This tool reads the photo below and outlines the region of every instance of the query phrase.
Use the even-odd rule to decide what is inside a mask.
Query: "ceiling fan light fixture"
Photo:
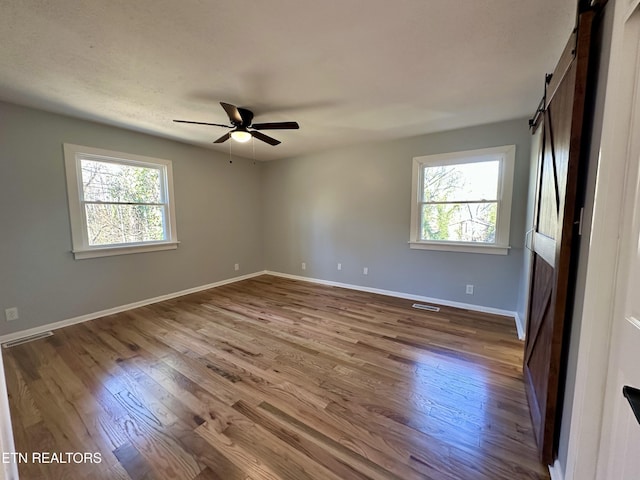
[[[236,141],[240,143],[245,143],[249,141],[252,137],[251,133],[245,130],[235,130],[231,132],[231,138]]]

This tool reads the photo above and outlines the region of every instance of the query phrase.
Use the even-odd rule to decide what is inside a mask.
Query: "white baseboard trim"
[[[526,337],[524,322],[522,318],[518,312],[514,312],[515,314],[515,320],[518,337],[521,340],[525,340],[525,335]]]
[[[519,337],[522,327],[518,321],[519,317],[517,312],[478,305],[452,301],[400,292],[344,283],[265,270],[220,281],[127,304],[36,327],[7,334],[0,336],[0,344],[53,330],[103,317],[182,296],[267,274],[284,278],[337,287],[407,299],[481,312],[499,315],[515,319]]]
[[[549,471],[551,479],[552,480],[564,480],[564,477],[559,460],[556,459],[553,465],[549,465]]]
[[[265,274],[265,271],[260,271],[249,274],[235,277],[196,287],[127,304],[96,312],[91,313],[68,319],[32,328],[0,336],[0,344],[53,330],[99,318],[167,300],[209,289],[244,280]]]
[[[400,298],[425,302],[475,311],[494,314],[509,317],[515,319],[517,315],[516,311],[511,311],[478,305],[452,301],[437,298],[429,297],[394,291],[343,283],[326,280],[300,276],[266,270],[264,273],[270,275],[301,281],[304,281],[318,284],[343,288],[395,297]]]

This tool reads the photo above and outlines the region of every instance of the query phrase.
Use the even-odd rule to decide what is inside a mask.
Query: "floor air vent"
[[[440,308],[435,306],[423,304],[414,303],[412,306],[413,308],[430,311],[435,312],[439,312]]]
[[[36,340],[48,337],[53,335],[53,331],[48,331],[42,333],[36,334],[31,336],[25,337],[4,343],[3,346],[4,348],[8,348],[26,343]]]

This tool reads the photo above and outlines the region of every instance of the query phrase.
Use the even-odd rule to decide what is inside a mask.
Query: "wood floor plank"
[[[100,452],[102,464],[20,464],[22,478],[58,479],[312,480],[550,480],[545,466],[539,465],[521,376],[523,345],[517,338],[514,324],[503,317],[443,306],[439,312],[416,310],[408,300],[264,275],[57,330],[55,336],[3,350],[14,433],[18,452]]]
[[[350,478],[356,480],[365,480],[371,478],[367,475],[359,471],[353,466],[353,462],[345,461],[333,455],[320,445],[308,440],[303,436],[298,434],[295,430],[275,421],[259,409],[240,400],[232,407],[280,439],[281,440],[337,474],[341,478]]]
[[[24,379],[20,369],[13,358],[9,357],[6,362],[6,381],[12,403],[15,407],[15,414],[21,419],[20,426],[24,429],[43,421],[41,415],[35,403],[29,387]]]
[[[112,451],[131,479],[132,480],[141,480],[150,478],[152,474],[152,469],[146,460],[142,457],[137,449],[130,443],[126,443]]]

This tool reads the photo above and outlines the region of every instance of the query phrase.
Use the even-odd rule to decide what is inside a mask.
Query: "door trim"
[[[631,112],[630,85],[620,82],[630,54],[623,51],[623,39],[626,23],[631,14],[638,6],[640,0],[609,2],[608,8],[613,8],[613,25],[611,34],[610,53],[602,126],[600,157],[596,182],[596,195],[592,219],[590,251],[594,253],[588,258],[575,384],[570,424],[568,451],[564,480],[583,480],[596,478],[597,467],[605,460],[599,455],[603,433],[603,419],[605,392],[609,359],[614,300],[619,252],[619,231],[621,227],[624,193],[621,186],[625,184],[627,159],[626,151]],[[635,55],[631,63],[635,64]]]
[[[5,374],[2,356],[2,352],[0,350],[0,452],[14,453],[15,449],[12,430],[12,426],[7,393]],[[0,480],[18,480],[18,472],[17,463],[13,462],[6,463],[0,462]]]

